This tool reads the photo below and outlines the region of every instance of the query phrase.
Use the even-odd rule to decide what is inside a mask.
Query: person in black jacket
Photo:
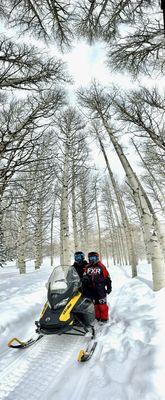
[[[85,254],[81,251],[76,251],[74,254],[74,262],[73,266],[76,270],[76,271],[78,274],[80,278],[80,280],[82,280],[84,272],[84,269],[88,263],[85,259]]]

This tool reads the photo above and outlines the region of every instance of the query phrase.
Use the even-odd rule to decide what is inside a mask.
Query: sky
[[[110,72],[106,66],[105,61],[106,63],[106,52],[105,47],[103,43],[99,43],[90,45],[81,40],[82,41],[76,42],[72,50],[62,58],[68,62],[69,70],[74,78],[75,83],[74,87],[77,88],[82,85],[85,86],[89,85],[90,81],[93,79],[99,80],[103,85],[107,85],[112,84],[115,82],[120,84],[124,87],[127,87],[130,80],[127,74],[119,74]]]

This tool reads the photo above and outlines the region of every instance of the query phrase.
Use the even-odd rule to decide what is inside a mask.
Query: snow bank
[[[103,349],[101,354],[97,360],[96,370],[93,369],[94,376],[92,380],[97,382],[95,389],[90,383],[91,389],[87,396],[87,400],[92,399],[99,399],[98,384],[102,392],[102,397],[114,400],[161,400],[165,400],[165,388],[163,376],[165,376],[164,363],[164,350],[163,346],[164,330],[163,326],[164,316],[162,316],[162,301],[165,300],[165,289],[160,293],[154,293],[150,287],[137,278],[130,280],[119,289],[111,299],[111,323],[104,335],[100,339],[103,345]]]

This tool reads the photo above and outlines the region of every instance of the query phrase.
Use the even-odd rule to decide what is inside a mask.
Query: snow
[[[165,400],[165,349],[164,345],[165,329],[165,315],[164,311],[165,295],[165,288],[157,292],[152,292],[151,267],[144,261],[139,264],[138,271],[138,278],[131,279],[131,272],[128,266],[120,267],[111,265],[109,269],[113,284],[113,292],[107,297],[110,308],[110,321],[102,326],[96,321],[96,335],[98,343],[92,359],[86,363],[78,363],[77,358],[80,349],[86,347],[88,338],[65,336],[47,336],[33,346],[23,351],[8,348],[7,343],[12,337],[17,336],[24,340],[30,337],[35,333],[34,321],[39,318],[40,312],[46,300],[46,290],[45,285],[52,270],[49,264],[49,260],[45,259],[43,265],[40,270],[34,271],[34,266],[32,262],[28,262],[27,274],[20,276],[14,262],[8,264],[0,273],[0,399],[15,400],[98,400],[102,399],[109,400]]]

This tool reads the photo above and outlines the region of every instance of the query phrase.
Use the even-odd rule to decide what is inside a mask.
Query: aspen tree
[[[108,232],[109,239],[111,242],[111,246],[112,256],[114,264],[115,265],[117,264],[116,249],[116,243],[114,235],[114,228],[113,230],[114,225],[113,221],[113,217],[111,213],[110,207],[105,204],[104,205],[104,211],[103,209],[105,216],[106,228]]]
[[[99,118],[112,143],[117,154],[121,162],[124,169],[133,194],[137,209],[138,209],[142,224],[143,225],[146,243],[147,243],[150,250],[153,279],[153,284],[154,290],[158,290],[165,286],[165,262],[162,251],[158,235],[158,227],[156,223],[157,219],[150,206],[150,202],[138,178],[125,155],[121,146],[116,138],[112,128],[110,122],[108,111],[109,107],[109,98],[105,95],[104,90],[97,87],[95,82],[92,87],[87,91],[79,91],[79,97],[81,102],[84,106],[88,107],[95,118]]]
[[[110,166],[110,163],[107,156],[106,151],[104,147],[103,142],[99,133],[99,130],[95,123],[94,125],[93,123],[93,127],[97,137],[102,152],[104,157],[112,185],[115,193],[119,208],[123,226],[124,226],[124,229],[126,237],[126,245],[128,249],[129,255],[129,260],[132,267],[132,276],[136,276],[137,274],[137,260],[134,248],[132,235],[125,207],[116,181],[115,180],[114,175]]]
[[[117,264],[123,265],[124,264],[123,253],[123,243],[120,234],[120,225],[117,213],[115,208],[113,199],[111,193],[108,180],[106,181],[103,187],[103,193],[102,197],[103,201],[106,206],[106,209],[105,218],[107,213],[109,215],[108,218],[111,222],[113,234],[115,246],[115,250],[117,258]]]
[[[36,213],[36,222],[35,229],[34,240],[35,246],[34,244],[35,252],[35,269],[39,269],[42,263],[42,252],[43,234],[43,207],[42,200],[37,202]]]
[[[60,242],[61,246],[60,255],[60,261],[61,265],[69,265],[70,263],[69,239],[69,215],[68,206],[69,208],[68,199],[68,191],[69,169],[68,165],[69,161],[69,151],[68,144],[67,142],[65,143],[64,154],[63,166],[62,185],[61,199],[60,218]]]
[[[28,203],[25,198],[23,200],[20,206],[18,220],[18,233],[17,252],[17,258],[18,266],[20,274],[25,274],[26,272],[26,264],[25,260],[26,256],[26,251],[27,231],[27,221],[28,207]]]
[[[148,172],[149,176],[144,178],[144,181],[150,186],[150,190],[152,190],[154,195],[155,200],[159,203],[163,214],[165,213],[165,195],[163,191],[163,189],[159,183],[158,179],[155,177],[151,169],[148,165],[145,160],[142,156],[141,152],[140,152],[138,147],[133,139],[132,138],[132,142],[142,162],[142,164],[146,170]]]
[[[98,194],[97,181],[97,177],[94,183],[94,187],[95,199],[95,203],[96,215],[98,231],[99,245],[99,250],[100,260],[102,260],[102,247],[101,232],[100,219],[99,215],[98,200]]]
[[[61,48],[70,46],[71,39],[73,38],[72,27],[72,13],[74,13],[74,4],[71,2],[66,2],[63,0],[50,2],[49,0],[44,0],[41,2],[33,2],[30,0],[25,1],[27,2],[18,2],[15,0],[11,3],[11,0],[2,0],[1,2],[2,16],[5,22],[7,21],[8,26],[13,27],[19,27],[19,31],[23,33],[30,32],[34,37],[41,38],[47,42],[51,40],[55,41],[57,45]]]
[[[56,198],[54,195],[53,202],[51,210],[51,219],[50,226],[51,224],[50,228],[51,232],[50,236],[51,238],[50,237],[51,245],[51,266],[53,266],[54,251],[53,250],[53,236],[54,224],[55,210],[56,202]]]
[[[78,249],[79,244],[78,241],[78,226],[77,217],[76,200],[76,184],[74,168],[74,164],[73,162],[72,173],[72,187],[71,191],[72,197],[72,214],[73,228],[74,246],[75,251],[79,250]]]
[[[75,27],[79,36],[84,37],[91,43],[95,43],[98,39],[106,43],[107,53],[107,63],[115,69],[123,72],[125,68],[135,76],[140,72],[152,72],[156,69],[163,72],[164,64],[163,50],[164,46],[164,32],[163,15],[160,4],[157,0],[138,0],[120,1],[116,0],[110,1],[107,0],[83,2],[81,0],[77,1]],[[123,33],[123,25],[127,26]]]

